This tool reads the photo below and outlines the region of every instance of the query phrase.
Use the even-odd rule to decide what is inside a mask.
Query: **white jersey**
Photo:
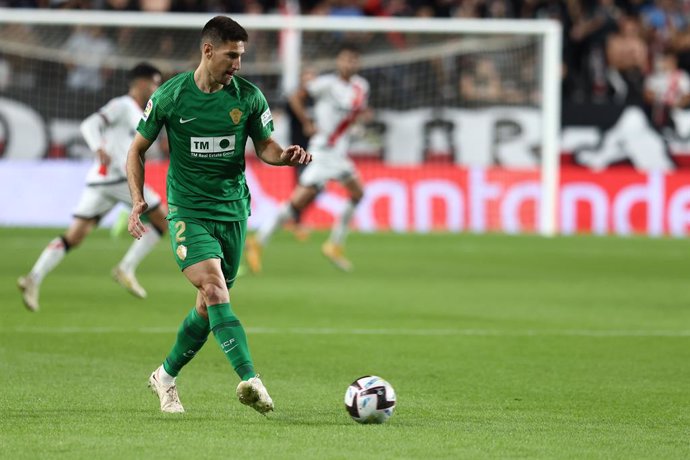
[[[657,72],[649,76],[645,83],[645,88],[649,91],[653,93],[655,101],[667,105],[674,105],[690,93],[690,78],[686,72],[680,69],[673,72]]]
[[[369,84],[365,79],[357,75],[352,76],[348,82],[335,74],[325,74],[310,81],[306,86],[307,92],[315,99],[314,112],[316,134],[311,138],[308,150],[316,156],[325,151],[346,156],[350,140],[350,128],[356,120],[357,116],[367,105],[369,93]]]
[[[126,180],[126,172],[125,168],[128,150],[136,132],[136,128],[144,111],[130,95],[124,95],[112,99],[96,113],[85,119],[81,126],[82,133],[90,149],[94,152],[102,147],[110,157],[111,161],[107,167],[103,167],[97,157],[86,178],[87,184],[113,183]]]

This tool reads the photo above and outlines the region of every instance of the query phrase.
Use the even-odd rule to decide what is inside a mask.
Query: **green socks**
[[[206,341],[210,330],[209,320],[199,315],[194,307],[184,320],[178,331],[176,342],[165,360],[163,365],[166,372],[173,377],[177,376],[180,371],[195,355],[202,347]]]
[[[256,375],[253,365],[248,346],[246,335],[242,326],[232,310],[229,303],[221,303],[223,304],[211,305],[207,309],[211,329],[219,345],[236,372],[242,380],[248,380]]]
[[[165,360],[163,365],[166,372],[175,378],[180,371],[196,354],[203,346],[211,330],[213,331],[215,337],[226,357],[242,380],[246,380],[256,375],[250,355],[245,332],[242,326],[232,310],[229,303],[208,306],[208,319],[201,317],[194,307],[184,320],[178,331],[176,342]]]

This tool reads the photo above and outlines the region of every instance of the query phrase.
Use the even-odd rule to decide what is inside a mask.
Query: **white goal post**
[[[539,110],[541,187],[539,203],[538,230],[541,235],[550,236],[557,233],[557,210],[559,175],[559,150],[561,86],[561,25],[553,20],[495,20],[473,19],[327,17],[321,16],[231,15],[250,32],[250,46],[252,42],[252,31],[271,31],[276,33],[281,51],[278,59],[268,62],[254,62],[246,64],[256,68],[267,67],[281,79],[280,85],[283,91],[292,89],[299,80],[303,41],[303,33],[308,32],[424,34],[429,37],[442,34],[474,37],[474,42],[468,40],[451,43],[436,43],[434,48],[420,49],[418,54],[442,52],[455,46],[455,52],[469,46],[478,47],[474,52],[481,52],[483,37],[505,36],[509,42],[514,37],[535,38],[538,42],[535,63],[538,74],[536,79],[540,96]],[[216,14],[194,14],[90,11],[70,10],[12,9],[0,8],[0,37],[3,25],[22,24],[30,26],[98,26],[120,28],[142,28],[168,31],[183,30],[199,31],[205,22]],[[0,58],[18,46],[1,39]],[[412,50],[401,54],[406,59],[418,59]],[[175,70],[186,70],[182,61],[172,65]],[[379,61],[386,59],[386,54],[379,54],[370,58]],[[47,60],[58,51],[45,49]],[[103,62],[118,60],[118,56],[105,56]],[[123,68],[136,60],[130,59],[121,61]],[[395,65],[395,55],[389,53],[391,65]],[[492,43],[486,38],[486,46],[490,48]],[[513,66],[520,67],[519,57]]]

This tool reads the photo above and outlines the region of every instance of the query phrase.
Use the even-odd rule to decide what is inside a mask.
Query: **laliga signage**
[[[478,232],[497,231],[511,233],[534,232],[537,228],[540,195],[538,173],[532,170],[518,171],[496,168],[462,168],[451,165],[429,165],[410,167],[393,167],[378,163],[363,163],[358,166],[365,185],[365,196],[356,210],[355,225],[360,231],[427,232],[431,231]],[[634,234],[686,236],[690,229],[690,173],[640,173],[629,170],[611,170],[595,173],[578,168],[562,168],[559,194],[558,223],[561,234],[585,233],[630,235]],[[0,161],[0,194],[13,197],[0,211],[0,225],[61,227],[69,224],[73,209],[81,193],[89,162],[45,160],[36,162]],[[289,197],[295,182],[292,168],[274,168],[250,159],[247,165],[247,178],[252,194],[252,215],[249,225],[255,228]],[[339,186],[329,186],[303,217],[307,224],[317,228],[327,228],[348,200]],[[164,196],[167,163],[150,161],[146,163],[146,181]]]
[[[396,168],[375,164],[362,164],[359,168],[365,183],[365,194],[356,211],[355,224],[361,231],[391,230],[396,232],[463,231],[478,232],[497,231],[511,233],[535,232],[538,227],[538,212],[540,197],[540,187],[537,173],[481,168],[466,169],[450,166],[429,165],[409,168]],[[638,173],[627,169],[595,173],[576,168],[563,168],[559,197],[558,221],[560,234],[586,233],[627,235],[634,234],[686,236],[690,228],[690,173]],[[253,214],[250,224],[255,227],[290,195],[292,178],[279,177],[283,171],[256,164],[248,165],[247,174],[252,194]],[[314,208],[305,215],[306,224],[321,228],[328,227],[347,201],[339,187],[330,187],[319,197]]]

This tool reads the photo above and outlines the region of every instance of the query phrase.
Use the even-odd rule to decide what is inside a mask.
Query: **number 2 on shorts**
[[[186,240],[186,236],[182,236],[186,229],[186,225],[184,221],[176,221],[174,227],[175,225],[176,232],[175,237],[177,244]]]

